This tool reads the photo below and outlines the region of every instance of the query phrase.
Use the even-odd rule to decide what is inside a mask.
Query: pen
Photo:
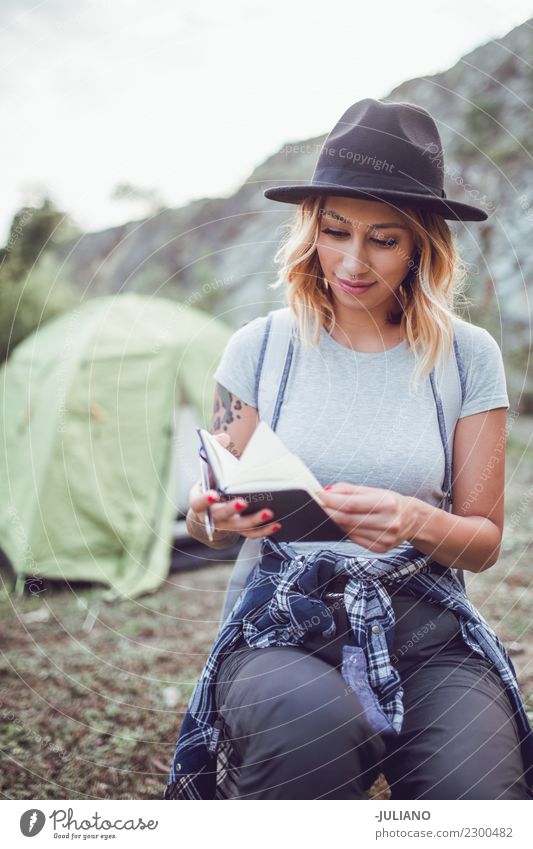
[[[212,542],[214,538],[214,532],[215,528],[211,513],[210,507],[207,505],[205,512],[205,526],[208,538]],[[209,480],[204,458],[202,457],[202,453],[200,450],[200,472],[203,492],[206,493],[209,489]]]

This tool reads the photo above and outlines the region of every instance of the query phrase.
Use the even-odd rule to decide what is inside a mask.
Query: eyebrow
[[[387,223],[376,223],[367,225],[367,229],[383,228],[381,229],[390,228],[398,228],[408,230],[409,228],[404,224],[396,222],[391,222]],[[354,222],[332,209],[328,210],[322,211],[319,214],[323,216],[328,215],[351,226]]]

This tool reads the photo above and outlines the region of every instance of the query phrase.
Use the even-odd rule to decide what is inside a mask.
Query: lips
[[[337,277],[340,287],[345,291],[351,294],[363,294],[368,290],[374,285],[376,281],[370,283],[358,281],[348,281]]]
[[[372,285],[374,281],[369,283],[365,281],[360,281],[358,280],[354,281],[346,280],[338,277],[339,282],[347,286],[360,288],[361,287],[366,287]]]

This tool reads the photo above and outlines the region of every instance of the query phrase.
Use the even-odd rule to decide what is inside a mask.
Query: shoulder
[[[269,315],[262,315],[254,318],[243,321],[240,326],[235,332],[241,338],[257,338],[258,336],[262,337],[266,329],[269,318]]]
[[[249,405],[256,406],[256,374],[268,316],[260,316],[243,323],[236,329],[227,342],[214,374],[214,380]]]
[[[256,317],[252,319],[244,321],[238,329],[231,336],[228,344],[232,347],[237,347],[242,350],[248,350],[252,353],[257,354],[267,338],[267,330],[272,329],[277,333],[281,333],[284,328],[294,327],[295,323],[289,307],[282,307],[282,308],[271,310],[268,314]]]
[[[484,328],[474,324],[456,315],[452,315],[452,322],[454,331],[459,342],[469,343],[473,346],[486,341],[487,337],[495,341],[489,332]]]
[[[455,336],[461,357],[467,370],[471,364],[478,365],[487,359],[491,361],[501,359],[501,351],[500,346],[491,333],[484,328],[469,322],[459,317],[454,315],[452,321]]]
[[[509,408],[505,371],[501,349],[497,341],[486,329],[454,316],[453,323],[458,352],[458,367],[463,373],[465,393],[460,417],[499,407]]]
[[[245,321],[233,332],[226,345],[227,349],[238,351],[242,353],[254,353],[261,345],[266,328],[268,316],[261,316]]]
[[[456,338],[459,343],[473,349],[486,346],[500,348],[495,338],[485,328],[466,320],[457,315],[452,315],[452,322]]]

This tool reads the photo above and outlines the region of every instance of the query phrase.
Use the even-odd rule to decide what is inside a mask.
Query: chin
[[[343,304],[352,305],[356,307],[362,306],[366,303],[372,301],[373,304],[380,303],[384,299],[383,295],[379,298],[379,291],[364,293],[360,295],[351,294],[339,287],[338,289],[333,289],[333,294],[336,299],[340,300]]]

